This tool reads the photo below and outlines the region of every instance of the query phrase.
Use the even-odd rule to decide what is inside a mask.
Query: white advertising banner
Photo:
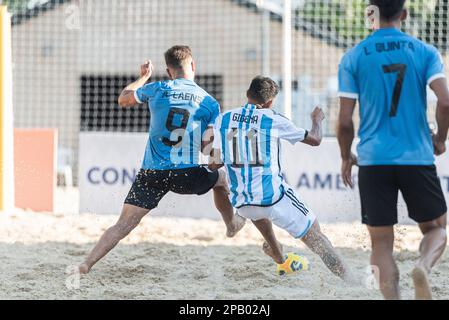
[[[79,168],[80,212],[85,213],[108,214],[120,214],[122,206],[134,179],[140,168],[142,162],[148,136],[146,133],[87,133],[80,133]],[[170,193],[160,202],[159,207],[151,213],[157,215],[219,219],[220,215],[214,206],[212,192],[202,196],[190,195],[177,195]]]
[[[124,200],[140,167],[146,144],[147,134],[115,133],[80,133],[80,160],[79,171],[80,211],[101,214],[119,214]],[[282,154],[284,174],[288,183],[294,187],[302,198],[317,215],[321,222],[350,222],[360,220],[360,201],[357,187],[353,190],[349,189],[344,186],[340,176],[340,156],[338,144],[335,138],[324,139],[321,146],[315,148],[300,144],[293,146],[287,143],[283,144]],[[177,195],[170,193],[161,201],[159,207],[152,213],[158,215],[219,219],[220,215],[214,206],[212,192],[204,196],[188,195]],[[437,166],[446,198],[449,199],[449,154],[437,159]],[[400,198],[399,210],[401,222],[409,222],[404,201]],[[353,171],[355,182],[357,178],[357,167]]]
[[[345,187],[340,175],[341,163],[339,146],[336,138],[325,138],[320,147],[312,147],[302,144],[298,144],[293,146],[287,143],[283,144],[283,163],[284,175],[288,183],[294,187],[300,195],[316,214],[321,222],[349,222],[361,220],[361,213],[360,198],[357,183],[358,168],[354,167],[353,171],[354,189]],[[446,200],[449,200],[449,154],[437,158],[437,166]],[[401,195],[399,193],[399,203],[398,207],[399,221],[402,223],[410,223],[413,221],[408,218],[407,209]]]

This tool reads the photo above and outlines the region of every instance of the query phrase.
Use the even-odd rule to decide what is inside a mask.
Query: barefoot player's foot
[[[274,252],[273,254],[273,250],[267,242],[264,242],[263,245],[263,249],[264,253],[270,257],[275,261],[276,261],[276,258]],[[281,243],[278,242],[278,246],[279,246],[281,252],[283,251],[283,247]]]
[[[412,272],[412,277],[414,282],[415,290],[415,299],[418,300],[431,300],[432,298],[430,285],[428,279],[428,274],[424,268],[420,267],[415,267],[415,268]]]
[[[227,230],[226,236],[230,238],[234,237],[244,226],[246,222],[246,219],[235,213],[233,221],[230,228],[229,226]]]
[[[89,273],[90,269],[88,265],[86,263],[82,263],[78,268],[80,274],[85,274]]]

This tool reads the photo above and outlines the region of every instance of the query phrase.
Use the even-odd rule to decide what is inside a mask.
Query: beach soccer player
[[[199,164],[199,155],[212,141],[206,141],[203,137],[212,136],[212,127],[221,110],[217,101],[194,82],[195,66],[190,47],[184,46],[173,46],[165,54],[168,75],[171,80],[148,83],[153,71],[153,65],[149,60],[141,67],[140,78],[123,90],[119,98],[119,105],[124,108],[132,107],[138,104],[148,103],[151,115],[148,141],[142,166],[126,198],[121,215],[116,224],[105,232],[84,262],[79,267],[80,273],[86,273],[138,225],[142,218],[155,208],[163,197],[169,192],[202,195],[213,189],[215,205],[220,212],[227,228],[227,237],[233,237],[243,226],[246,220],[234,214],[234,210],[228,199],[228,189],[224,170],[211,171],[205,166]]]
[[[447,240],[446,230],[447,208],[435,165],[434,155],[440,155],[445,152],[449,123],[449,95],[442,58],[437,49],[401,31],[401,24],[406,18],[405,0],[371,0],[369,10],[375,31],[367,38],[344,55],[339,66],[339,94],[341,102],[338,135],[342,159],[342,174],[345,184],[352,187],[351,167],[357,163],[359,167],[358,181],[360,192],[363,224],[367,224],[372,244],[371,265],[378,267],[380,290],[386,299],[400,299],[399,272],[393,256],[394,240],[394,227],[398,222],[398,194],[400,190],[406,203],[410,218],[417,222],[424,236],[419,248],[420,257],[412,273],[416,299],[430,299],[432,295],[427,275],[444,252]],[[432,133],[427,120],[427,84],[433,90],[438,98],[436,113],[438,132]],[[360,142],[357,149],[357,158],[351,151],[354,135],[353,113],[358,99],[360,110]]]
[[[280,140],[285,140],[293,144],[300,142],[313,146],[320,145],[322,138],[322,122],[325,116],[320,108],[316,108],[311,115],[313,123],[311,131],[297,128],[291,121],[273,110],[273,102],[279,91],[278,85],[270,78],[259,76],[253,79],[247,93],[248,103],[244,106],[225,113],[218,117],[214,127],[213,157],[214,163],[210,165],[214,168],[224,165],[230,187],[230,199],[233,206],[238,209],[238,214],[252,221],[265,238],[263,250],[276,262],[278,274],[291,273],[301,269],[301,259],[294,253],[285,254],[273,231],[272,223],[290,233],[294,238],[301,239],[314,253],[318,254],[329,269],[335,274],[343,279],[347,278],[348,270],[328,239],[321,231],[319,224],[312,210],[302,201],[293,188],[286,183],[283,176],[280,160],[281,148]]]

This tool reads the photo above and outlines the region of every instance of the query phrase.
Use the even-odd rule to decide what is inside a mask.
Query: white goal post
[[[11,19],[6,6],[0,6],[0,211],[6,211],[11,210],[14,206],[14,171],[13,136],[13,121],[12,98],[12,63],[11,40]]]

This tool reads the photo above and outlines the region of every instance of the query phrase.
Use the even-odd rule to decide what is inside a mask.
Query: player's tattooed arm
[[[348,98],[340,98],[340,109],[338,125],[337,130],[337,136],[340,147],[342,160],[342,164],[341,173],[343,181],[346,186],[353,187],[352,174],[352,167],[357,164],[357,158],[351,151],[352,144],[354,139],[355,133],[354,129],[353,116],[356,104],[356,100]]]
[[[148,59],[140,68],[140,75],[139,79],[132,83],[127,86],[121,93],[118,99],[119,105],[123,108],[131,107],[139,104],[135,97],[135,91],[145,85],[150,78],[153,72],[154,68],[152,62]]]
[[[325,118],[325,117],[324,113],[320,107],[316,107],[311,114],[312,122],[312,128],[311,128],[303,142],[304,143],[313,146],[318,146],[321,144],[322,140],[322,123]]]
[[[438,99],[437,107],[436,112],[436,118],[438,129],[437,133],[432,136],[433,140],[434,150],[435,155],[440,155],[446,152],[446,143],[448,135],[449,125],[449,92],[447,84],[447,80],[445,78],[441,78],[433,81],[430,85],[431,88],[435,93]]]

